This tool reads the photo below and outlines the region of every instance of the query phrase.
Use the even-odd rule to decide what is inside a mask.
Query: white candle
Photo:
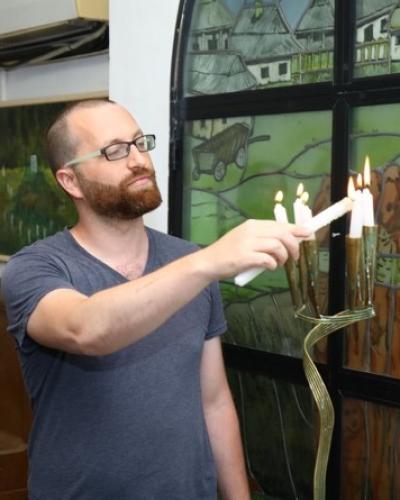
[[[369,187],[371,183],[370,161],[368,156],[366,156],[364,166],[364,188],[362,193],[363,199],[363,226],[373,227],[375,225],[374,218],[374,214],[373,197],[370,191]]]
[[[277,191],[275,198],[275,205],[273,210],[276,221],[282,223],[288,223],[288,218],[286,208],[282,205],[283,197],[283,191]],[[243,272],[236,276],[234,281],[236,285],[241,286],[245,285],[256,277],[264,271],[266,268],[260,267],[258,268],[254,268]]]
[[[305,226],[310,223],[313,217],[311,208],[307,205],[309,198],[309,193],[305,191],[301,196],[301,199],[303,203],[302,216],[301,225],[305,225]],[[308,240],[315,239],[315,232],[313,232],[308,239]]]
[[[353,198],[353,206],[351,216],[349,236],[351,238],[361,238],[362,234],[363,220],[363,198],[362,193],[360,189],[354,189],[354,184],[352,179],[350,176],[348,187],[348,191],[349,197]],[[357,187],[360,187],[360,184],[362,184],[362,179],[360,173],[357,177]]]
[[[275,201],[276,203],[274,207],[274,213],[275,219],[277,222],[284,223],[288,223],[288,219],[287,212],[285,208],[282,204],[283,198],[283,193],[282,191],[278,191],[275,197]]]
[[[349,197],[346,197],[332,205],[315,216],[304,226],[314,232],[331,223],[332,221],[337,219],[351,210],[352,210],[353,202]]]
[[[294,203],[293,204],[294,220],[295,224],[300,225],[302,224],[303,214],[303,210],[304,204],[301,198],[302,195],[304,191],[304,188],[303,183],[300,183],[297,188],[296,195],[296,199]]]

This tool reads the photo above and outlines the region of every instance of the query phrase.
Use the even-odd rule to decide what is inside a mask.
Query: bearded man
[[[223,499],[249,500],[249,494],[238,423],[223,365],[220,336],[226,329],[217,280],[260,266],[271,269],[298,255],[299,238],[309,236],[308,231],[293,225],[284,225],[269,221],[247,221],[207,248],[199,249],[193,244],[148,228],[143,223],[142,215],[159,206],[161,200],[149,151],[155,147],[155,135],[144,133],[126,109],[108,100],[95,99],[73,103],[59,115],[47,133],[48,158],[57,181],[74,202],[78,215],[77,224],[21,250],[7,264],[2,281],[10,332],[15,339],[34,414],[29,446],[29,499],[37,500],[216,500],[218,484]]]

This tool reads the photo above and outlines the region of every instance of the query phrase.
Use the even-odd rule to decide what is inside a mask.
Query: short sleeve
[[[210,286],[211,304],[210,321],[209,319],[208,330],[206,336],[206,340],[210,339],[218,335],[221,335],[226,332],[226,327],[227,327],[225,318],[224,313],[221,295],[219,288],[219,284],[217,282],[213,282]]]
[[[36,253],[23,252],[15,255],[8,263],[5,267],[1,282],[2,292],[5,304],[8,323],[8,331],[15,339],[19,347],[21,348],[26,334],[26,327],[30,316],[41,299],[50,292],[57,289],[72,289],[73,287],[65,271],[54,261],[47,259],[43,256]]]

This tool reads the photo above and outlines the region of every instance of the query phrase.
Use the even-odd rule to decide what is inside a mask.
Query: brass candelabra
[[[363,236],[359,238],[346,237],[346,285],[347,309],[331,316],[321,314],[321,310],[319,302],[319,267],[318,258],[319,254],[318,245],[315,239],[301,242],[299,263],[289,260],[286,265],[286,272],[288,280],[296,317],[314,325],[305,338],[303,344],[303,366],[313,397],[318,409],[320,422],[318,446],[314,469],[313,484],[313,500],[326,500],[326,473],[334,425],[334,408],[327,389],[312,358],[312,348],[318,341],[336,331],[359,321],[372,318],[375,314],[372,301],[376,258],[377,227],[363,227]]]

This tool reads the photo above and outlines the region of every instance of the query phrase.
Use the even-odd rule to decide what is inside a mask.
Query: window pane
[[[312,480],[316,449],[318,415],[315,410],[311,394],[308,388],[260,376],[255,376],[229,368],[228,375],[240,419],[252,491],[260,493],[261,498],[309,500],[312,496]]]
[[[332,80],[333,68],[334,24],[334,0],[321,0],[310,2],[306,0],[288,0],[284,2],[265,2],[258,0],[249,3],[242,0],[197,0],[193,11],[187,53],[185,71],[185,95],[212,94]]]
[[[355,48],[355,55],[354,59],[355,63],[354,76],[359,77],[373,76],[383,74],[396,73],[400,71],[400,45],[399,41],[400,29],[400,9],[397,1],[391,0],[357,0],[356,5],[356,25]]]
[[[362,171],[365,156],[369,155],[371,159],[372,175],[372,189],[376,211],[376,221],[379,225],[378,250],[374,299],[376,318],[368,322],[359,322],[347,331],[346,361],[348,366],[352,368],[396,377],[400,377],[400,364],[398,355],[400,348],[400,176],[400,126],[399,122],[400,104],[364,107],[355,109],[352,118],[351,149],[351,164],[353,171]]]
[[[344,402],[342,420],[343,429],[342,482],[341,500],[360,500],[369,499],[390,500],[399,498],[400,486],[399,466],[400,460],[400,436],[398,431],[400,423],[400,410],[396,408],[378,405],[359,400],[347,399]]]
[[[186,122],[184,146],[184,236],[201,245],[210,244],[230,229],[249,218],[273,218],[274,197],[278,190],[283,190],[289,219],[294,220],[292,207],[298,185],[301,181],[310,195],[310,205],[316,213],[329,205],[330,186],[331,132],[331,112],[323,111],[265,116],[228,118],[223,124],[221,119]],[[301,356],[304,335],[309,326],[294,318],[293,309],[284,269],[273,272],[264,272],[245,287],[237,287],[232,280],[221,283],[229,326],[227,341],[241,345],[294,356]],[[320,291],[319,295],[323,310],[327,302],[328,244],[328,229],[324,228],[317,234],[320,245]]]

